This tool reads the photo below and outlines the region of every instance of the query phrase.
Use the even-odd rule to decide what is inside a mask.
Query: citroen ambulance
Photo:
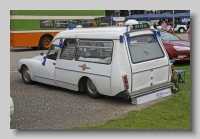
[[[128,20],[125,24],[125,26],[115,27],[80,28],[72,28],[61,32],[56,35],[52,41],[51,46],[46,54],[42,53],[41,55],[28,59],[20,59],[18,66],[18,71],[21,73],[24,83],[29,84],[35,82],[39,82],[56,86],[77,91],[86,92],[89,97],[96,99],[100,98],[103,96],[111,96],[122,97],[130,100],[132,104],[140,104],[157,99],[171,95],[171,87],[175,84],[171,82],[172,74],[172,70],[169,58],[161,40],[159,31],[150,28],[148,24],[138,24],[138,22],[134,20]]]

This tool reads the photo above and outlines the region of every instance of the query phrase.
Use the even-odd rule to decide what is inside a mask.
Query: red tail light
[[[172,63],[171,68],[173,77],[175,75],[174,66]]]
[[[125,88],[127,91],[129,89],[128,78],[126,74],[123,78],[124,78]]]

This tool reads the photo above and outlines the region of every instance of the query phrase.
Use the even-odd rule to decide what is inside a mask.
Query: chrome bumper
[[[175,85],[174,84],[173,82],[166,82],[168,83],[164,83],[156,85],[155,85],[142,89],[135,91],[131,93],[130,92],[130,96],[131,98],[144,95],[147,94],[152,93],[156,91],[163,90],[161,89],[169,88]]]

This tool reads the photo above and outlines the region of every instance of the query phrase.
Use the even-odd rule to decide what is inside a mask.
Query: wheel
[[[179,32],[182,33],[186,30],[183,28],[179,28]]]
[[[46,50],[49,49],[52,39],[49,37],[43,37],[40,42],[40,47],[42,50]]]
[[[29,70],[27,66],[23,66],[21,70],[21,72],[22,78],[25,84],[32,84],[33,82],[31,79]]]
[[[94,84],[91,79],[88,78],[86,81],[86,93],[92,98],[97,99],[102,97],[104,95],[99,94],[99,93],[96,88]]]

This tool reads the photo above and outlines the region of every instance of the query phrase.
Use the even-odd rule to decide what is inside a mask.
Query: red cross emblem
[[[85,69],[89,69],[91,68],[87,67],[85,63],[83,65],[79,65],[79,67],[81,67],[84,72]]]

